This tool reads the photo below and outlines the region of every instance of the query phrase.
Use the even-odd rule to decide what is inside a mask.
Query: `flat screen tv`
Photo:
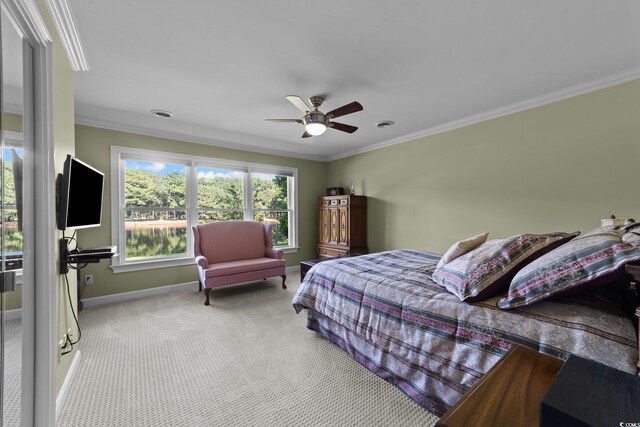
[[[59,181],[58,227],[61,231],[70,228],[84,228],[101,226],[103,188],[104,184],[104,174],[96,169],[68,154],[64,164],[64,169]]]

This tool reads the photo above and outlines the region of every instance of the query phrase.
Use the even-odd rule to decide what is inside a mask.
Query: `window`
[[[138,260],[148,258],[187,255],[186,170],[187,166],[156,162],[124,160],[124,246],[120,247],[125,260]]]
[[[246,163],[120,147],[112,147],[112,239],[119,249],[118,257],[114,258],[112,267],[115,272],[193,263],[193,254],[191,226],[214,221],[235,220],[251,220],[272,224],[274,246],[289,252],[297,250],[295,201],[297,169]]]
[[[22,220],[21,215],[22,189],[22,167],[24,155],[24,149],[14,142],[22,143],[21,135],[3,131],[3,140],[6,136],[6,144],[2,149],[0,156],[3,166],[3,173],[2,186],[0,190],[0,199],[3,199],[1,208],[2,214],[0,218],[4,225],[1,241],[0,260],[3,264],[4,270],[17,270],[22,268],[23,246]],[[12,138],[12,134],[19,135],[21,139]]]

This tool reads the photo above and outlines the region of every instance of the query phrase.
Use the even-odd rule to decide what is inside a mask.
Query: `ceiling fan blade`
[[[305,131],[303,135],[302,134],[302,138],[306,138],[311,137],[313,136],[309,133]]]
[[[291,95],[286,97],[286,98],[300,110],[305,114],[311,111],[313,110],[305,103],[303,99],[298,96],[295,96]]]
[[[327,116],[332,116],[332,118],[335,118],[363,110],[362,106],[359,102],[355,101],[350,103],[326,113]]]
[[[302,124],[302,120],[300,119],[265,119],[265,121],[280,122],[293,122]]]
[[[329,126],[335,129],[345,132],[349,133],[353,133],[359,128],[354,126],[341,123],[333,122],[331,122]]]

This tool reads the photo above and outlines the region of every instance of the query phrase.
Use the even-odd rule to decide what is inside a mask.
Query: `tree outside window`
[[[214,221],[237,220],[250,220],[272,224],[274,246],[287,247],[295,244],[292,236],[294,177],[283,174],[251,171],[251,167],[230,168],[209,166],[198,162],[194,157],[184,156],[183,164],[139,159],[144,158],[154,159],[152,155],[144,156],[138,153],[134,158],[121,158],[123,182],[120,192],[124,206],[120,208],[120,245],[125,247],[118,262],[139,262],[143,260],[192,257],[193,250],[190,246],[192,224],[201,224]]]
[[[274,246],[287,246],[289,243],[289,222],[290,210],[288,209],[289,191],[289,178],[285,176],[281,176],[273,174],[255,173],[252,176],[252,206],[254,210],[254,219],[257,221],[273,224],[272,230]]]
[[[246,173],[215,168],[207,167],[196,167],[197,186],[198,222],[202,224],[214,221],[233,220],[240,220],[244,219],[244,205],[243,207],[244,193],[243,189]]]

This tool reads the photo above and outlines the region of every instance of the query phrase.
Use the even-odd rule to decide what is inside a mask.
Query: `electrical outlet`
[[[89,285],[93,284],[93,275],[87,274],[89,275],[85,275],[85,285]]]

